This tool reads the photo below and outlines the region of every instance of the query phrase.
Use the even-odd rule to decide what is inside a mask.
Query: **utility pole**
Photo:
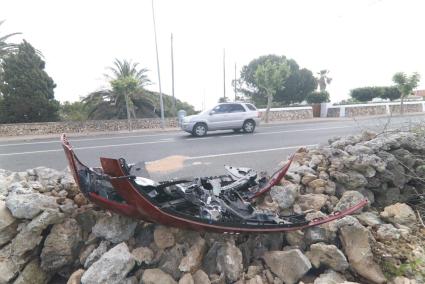
[[[176,114],[176,101],[174,93],[174,68],[173,51],[173,35],[171,32],[171,56],[172,80],[172,91],[173,103],[172,107],[173,107],[172,111],[173,115]]]
[[[237,82],[237,73],[236,68],[237,66],[235,61],[235,68],[234,72],[235,70],[234,85],[234,93],[235,97],[234,100],[236,103],[237,97],[237,86],[236,88]]]
[[[154,0],[152,0],[152,10],[153,20],[154,30],[155,40],[156,56],[157,64],[158,78],[159,88],[160,98],[161,118],[161,128],[165,128],[164,113],[163,100],[161,87],[160,70],[159,62],[158,49],[157,42],[156,25],[155,21],[154,4]]]
[[[224,100],[226,100],[226,85],[225,81],[226,83],[225,66],[225,49],[223,49],[223,84],[224,90],[223,88],[224,93],[223,94]]]
[[[128,126],[129,132],[133,131],[132,130],[132,127],[130,115],[129,104],[129,97],[127,91],[125,94],[125,98],[127,114]]]

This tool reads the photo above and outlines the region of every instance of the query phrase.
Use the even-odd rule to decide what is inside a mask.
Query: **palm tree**
[[[18,44],[8,43],[7,44],[6,40],[15,35],[21,34],[19,33],[12,33],[2,36],[0,36],[0,62],[9,54],[12,52],[17,50],[18,48]],[[3,21],[0,21],[0,26],[4,23],[4,19]]]
[[[317,79],[319,86],[321,92],[326,90],[327,85],[331,84],[332,78],[328,77],[329,71],[329,70],[324,69],[317,73],[319,76]]]
[[[109,74],[105,74],[112,88],[94,92],[90,94],[85,98],[83,100],[89,109],[89,117],[94,117],[100,112],[113,109],[113,113],[109,112],[105,117],[112,118],[123,118],[127,116],[128,120],[131,116],[136,118],[135,109],[136,102],[141,100],[140,95],[145,92],[144,87],[151,83],[147,75],[148,69],[144,68],[138,68],[139,63],[134,63],[128,60],[121,60],[115,59],[112,67],[108,67]]]
[[[410,76],[408,76],[404,73],[403,72],[399,72],[395,74],[394,75],[392,79],[393,81],[397,86],[397,88],[401,94],[400,101],[400,114],[403,115],[404,113],[404,108],[403,103],[405,98],[411,94],[413,90],[417,87],[420,80],[420,76],[418,73],[414,73]]]

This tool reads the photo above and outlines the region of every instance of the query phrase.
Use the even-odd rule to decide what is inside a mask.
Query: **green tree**
[[[54,99],[54,89],[56,86],[51,77],[44,71],[45,63],[30,44],[24,40],[18,47],[16,52],[6,57],[2,63],[3,73],[3,82],[0,82],[0,91],[3,95],[3,118],[3,122],[8,122],[12,123],[21,122],[35,122],[56,121],[58,118],[59,102]]]
[[[420,80],[420,75],[417,73],[413,73],[413,74],[409,76],[402,72],[395,73],[392,79],[394,83],[395,83],[401,95],[400,102],[400,114],[403,115],[404,113],[404,99],[411,94],[413,90],[417,87]]]
[[[401,94],[398,88],[394,86],[389,86],[391,87],[382,87],[382,91],[381,98],[384,99],[388,99],[392,101],[400,98],[401,96]]]
[[[329,97],[329,93],[326,91],[323,91],[319,92],[314,92],[308,95],[306,99],[306,101],[310,104],[318,104],[331,101],[330,100]]]
[[[371,101],[373,99],[379,97],[381,97],[383,93],[382,91],[383,87],[361,87],[363,88],[358,88],[351,90],[350,95],[352,98],[358,101],[363,102]]]
[[[106,118],[117,118],[121,119],[132,116],[136,119],[136,96],[140,96],[145,91],[144,87],[151,83],[146,73],[149,71],[145,68],[138,68],[138,64],[127,60],[122,60],[115,59],[112,67],[107,67],[111,74],[105,74],[111,86],[111,89],[109,89],[93,92],[83,99],[84,102],[89,110],[89,118],[99,117],[99,113],[103,113],[106,109],[110,110],[108,114],[102,115]]]
[[[11,37],[19,34],[21,33],[10,33],[12,34],[8,34],[1,36],[0,34],[0,63],[8,55],[15,51],[17,51],[18,47],[18,45],[13,43],[9,43],[5,42]],[[0,21],[0,26],[4,23],[4,19],[3,21]]]
[[[263,90],[267,97],[267,106],[265,116],[265,122],[268,123],[269,119],[269,113],[273,99],[278,90],[284,88],[284,84],[290,73],[290,69],[285,59],[280,62],[275,62],[271,60],[267,60],[265,63],[258,65],[254,77],[255,84],[258,86],[259,90]]]
[[[319,76],[317,79],[320,91],[325,91],[327,86],[328,85],[332,82],[332,78],[331,78],[328,76],[329,72],[329,70],[324,69],[317,73]]]
[[[255,81],[255,73],[258,66],[268,61],[276,62],[278,64],[285,61],[288,65],[290,71],[287,80],[283,82],[283,86],[277,92],[274,99],[277,102],[281,102],[285,104],[290,104],[304,101],[308,94],[314,91],[317,87],[317,82],[310,70],[306,69],[300,69],[296,61],[292,59],[288,59],[284,56],[270,55],[261,56],[253,60],[247,65],[242,68],[241,73],[241,84],[237,90],[243,93],[245,97],[249,98],[258,106],[265,106],[267,102],[267,97],[264,91],[258,88]]]
[[[66,101],[60,105],[60,112],[59,110],[61,120],[64,121],[82,121],[87,120],[88,116],[88,111],[86,105],[82,102],[79,101],[71,103],[71,102]]]

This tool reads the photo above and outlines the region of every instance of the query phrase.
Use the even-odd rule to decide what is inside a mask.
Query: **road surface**
[[[378,118],[357,120],[304,122],[298,122],[282,124],[263,125],[257,128],[254,134],[236,134],[228,131],[218,132],[211,132],[204,138],[195,138],[184,132],[179,131],[163,132],[146,132],[75,137],[69,138],[70,142],[81,161],[89,166],[99,166],[99,157],[124,158],[129,162],[146,161],[152,177],[156,179],[167,179],[171,177],[210,175],[215,175],[223,173],[223,165],[242,166],[272,172],[280,162],[300,147],[313,147],[326,144],[329,138],[360,133],[363,129],[382,131],[383,129],[406,128],[414,124],[425,120],[425,115],[392,118],[388,125],[388,118]],[[0,169],[15,171],[22,171],[40,166],[50,167],[59,170],[64,170],[67,165],[63,151],[58,138],[52,138],[28,140],[0,141]]]

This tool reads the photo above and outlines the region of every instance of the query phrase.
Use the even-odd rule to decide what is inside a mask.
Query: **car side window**
[[[219,105],[213,108],[212,112],[213,114],[217,114],[228,113],[230,109],[229,106],[231,105],[225,104],[221,104],[223,105]]]
[[[243,106],[239,104],[232,104],[230,109],[230,112],[234,113],[239,112],[245,112],[245,110]]]
[[[247,106],[249,110],[254,111],[256,110],[255,106],[254,106],[251,104],[246,104],[246,106]]]

